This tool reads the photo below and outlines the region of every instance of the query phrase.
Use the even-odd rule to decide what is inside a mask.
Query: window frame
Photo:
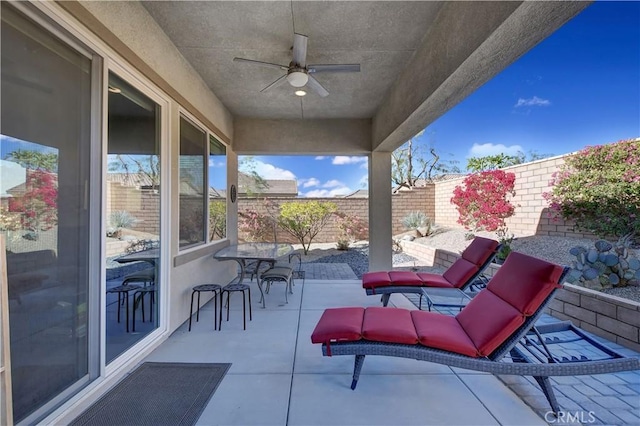
[[[225,167],[228,167],[228,160],[227,151],[229,147],[222,139],[222,138],[212,131],[199,120],[183,108],[179,108],[178,115],[178,122],[183,119],[200,130],[204,132],[206,137],[204,154],[203,171],[205,186],[205,193],[203,197],[204,211],[203,219],[204,221],[204,240],[199,242],[183,246],[180,246],[179,237],[177,243],[177,248],[179,253],[183,253],[200,248],[216,244],[228,237],[210,240],[209,237],[211,231],[210,224],[209,199],[209,194],[210,190],[209,185],[210,171],[209,162],[211,154],[210,147],[212,138],[225,149],[224,157]],[[178,212],[180,209],[180,192],[178,189]],[[228,224],[228,213],[225,208],[225,220]],[[225,193],[224,202],[228,203],[228,197]],[[179,146],[177,158],[179,163],[180,156],[179,152],[180,148]],[[225,172],[225,189],[228,180]],[[181,137],[178,125],[178,137]],[[180,223],[180,218],[178,221],[178,230]]]

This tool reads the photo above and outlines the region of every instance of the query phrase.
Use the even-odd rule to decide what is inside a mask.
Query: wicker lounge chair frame
[[[418,344],[413,345],[362,340],[322,343],[322,352],[324,356],[355,355],[355,361],[351,389],[355,390],[366,355],[392,356],[433,362],[449,366],[502,375],[513,375],[532,376],[540,386],[554,413],[558,413],[560,408],[552,387],[549,377],[556,376],[593,375],[640,369],[640,360],[636,358],[628,358],[603,345],[568,322],[560,322],[538,326],[534,326],[546,307],[555,294],[555,289],[533,314],[504,342],[486,358],[476,358],[444,350],[429,347]],[[550,344],[556,343],[555,339],[547,339],[543,335],[563,331],[570,331],[606,356],[595,361],[584,357],[570,359],[554,356],[549,349]],[[508,354],[511,362],[502,361]],[[564,268],[563,278],[569,269]]]
[[[383,306],[387,307],[391,294],[396,293],[412,293],[419,294],[419,308],[420,310],[423,296],[422,288],[431,286],[426,284],[422,286],[410,285],[392,285],[369,288],[365,289],[367,295],[381,295],[381,299]],[[498,244],[490,256],[481,264],[476,272],[463,284],[459,288],[462,292],[473,286],[477,285],[481,288],[487,285],[488,279],[482,275],[484,271],[491,263],[501,248],[502,244]]]

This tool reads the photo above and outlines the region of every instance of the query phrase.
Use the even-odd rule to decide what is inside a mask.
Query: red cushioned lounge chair
[[[437,313],[396,308],[364,307],[326,309],[311,336],[312,343],[321,343],[323,355],[356,355],[351,389],[355,389],[366,355],[382,355],[418,359],[468,369],[499,374],[532,375],[541,387],[556,414],[559,408],[548,376],[586,375],[640,369],[640,359],[626,358],[599,343],[568,323],[558,323],[534,327],[536,321],[561,284],[568,269],[513,251],[498,272],[484,289],[455,317]],[[575,344],[576,337],[591,345],[590,354],[601,354],[594,360],[565,351],[561,355],[553,354],[549,347],[557,343]]]
[[[448,270],[442,275],[422,272],[398,271],[381,271],[364,273],[363,278],[363,287],[368,295],[382,295],[383,306],[387,306],[391,293],[415,293],[420,294],[420,306],[422,299],[422,287],[442,287],[457,288],[463,291],[471,285],[491,262],[500,249],[500,245],[497,241],[481,237],[475,237],[471,244],[463,251],[460,258],[450,266]]]

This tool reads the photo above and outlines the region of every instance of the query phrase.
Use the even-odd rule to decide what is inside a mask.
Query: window
[[[180,204],[179,227],[179,248],[185,248],[204,243],[206,226],[205,225],[206,214],[205,191],[205,183],[206,173],[204,164],[207,136],[206,132],[181,116],[180,121],[180,146],[179,169],[179,188]]]
[[[226,169],[226,147],[210,135],[209,140],[209,165],[208,169],[209,173],[209,241],[214,241],[226,237]]]
[[[106,358],[107,364],[158,328],[159,324],[158,308],[162,295],[160,291],[160,262],[159,255],[160,245],[161,206],[160,129],[161,106],[122,77],[110,71],[108,90],[108,133],[106,227],[106,264],[107,292],[105,297],[106,321]],[[138,285],[155,284],[151,293],[139,293],[137,305],[133,302],[131,311],[134,318],[138,311],[147,312],[147,321],[137,321],[135,333],[128,333],[126,329],[134,323],[126,324],[126,314],[119,313],[127,307],[119,305],[120,297],[133,297],[133,293],[117,292],[120,285],[131,282]],[[124,262],[123,255],[150,250],[155,250],[155,257],[144,260]],[[151,278],[145,281],[132,281],[132,276],[142,272]],[[120,315],[125,317],[125,321],[119,321]]]

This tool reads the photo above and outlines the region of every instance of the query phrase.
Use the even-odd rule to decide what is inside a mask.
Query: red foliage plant
[[[57,224],[57,202],[58,192],[56,175],[47,171],[37,170],[28,170],[25,185],[26,191],[21,197],[9,198],[9,211],[22,213],[22,225],[24,229],[29,229],[35,231],[49,229]]]
[[[457,208],[459,215],[458,223],[473,232],[484,230],[489,231],[496,231],[506,227],[505,219],[514,215],[515,206],[506,197],[515,195],[514,187],[515,179],[515,174],[501,170],[491,170],[472,174],[466,177],[463,182],[463,186],[456,186],[451,201]]]

